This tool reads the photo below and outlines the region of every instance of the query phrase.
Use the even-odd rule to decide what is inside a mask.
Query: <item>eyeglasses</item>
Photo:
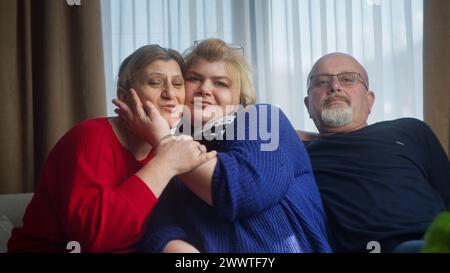
[[[353,86],[360,82],[364,85],[368,91],[368,85],[361,77],[360,73],[356,72],[344,72],[337,74],[323,74],[315,75],[311,76],[308,80],[308,90],[312,88],[327,88],[331,87],[334,77],[336,76],[339,82],[343,86]]]
[[[230,43],[226,43],[226,46],[231,49],[233,50],[237,50],[242,51],[242,55],[243,57],[245,56],[244,47],[241,45]],[[209,39],[205,39],[203,40],[198,40],[194,41],[193,47],[197,47],[198,45],[204,41],[208,40]]]

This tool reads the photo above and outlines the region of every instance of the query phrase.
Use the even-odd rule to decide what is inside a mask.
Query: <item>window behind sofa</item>
[[[218,37],[243,46],[245,53],[255,68],[254,79],[258,94],[258,101],[279,105],[298,129],[317,131],[306,112],[303,102],[306,92],[306,78],[312,63],[320,56],[333,50],[353,54],[369,71],[371,88],[376,94],[376,100],[369,123],[408,116],[423,119],[422,98],[422,76],[423,0],[232,0],[136,0],[132,1],[110,0],[101,0],[106,75],[108,114],[113,115],[112,98],[116,97],[115,82],[119,64],[131,52],[144,44],[155,43],[182,51],[192,45],[193,41],[209,37]]]

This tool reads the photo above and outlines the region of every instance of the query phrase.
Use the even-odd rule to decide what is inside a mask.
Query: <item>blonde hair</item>
[[[149,64],[157,60],[165,60],[163,61],[175,60],[179,65],[181,70],[183,70],[184,64],[183,58],[180,53],[172,49],[162,47],[158,45],[154,44],[152,45],[146,45],[141,47],[128,56],[122,63],[119,69],[117,85],[117,95],[119,96],[120,90],[124,91],[128,91],[131,87],[132,78],[142,69]]]
[[[200,59],[204,59],[210,62],[224,61],[227,64],[237,86],[239,91],[239,102],[245,106],[255,104],[256,98],[256,92],[251,79],[251,69],[249,64],[245,60],[242,51],[237,48],[234,48],[228,45],[222,39],[206,39],[194,44],[194,46],[190,48],[184,53],[185,65],[183,72],[183,74]]]

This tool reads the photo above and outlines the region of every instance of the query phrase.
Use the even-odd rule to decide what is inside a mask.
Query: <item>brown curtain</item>
[[[100,11],[99,0],[80,1],[81,5],[68,5],[66,0],[1,0],[0,5],[0,91],[2,95],[0,101],[0,193],[30,192],[34,190],[36,178],[49,151],[63,134],[76,123],[85,119],[105,115],[106,109]]]
[[[450,148],[450,12],[450,1],[446,0],[425,0],[424,3],[424,116],[425,120],[431,127],[437,136],[449,156]]]

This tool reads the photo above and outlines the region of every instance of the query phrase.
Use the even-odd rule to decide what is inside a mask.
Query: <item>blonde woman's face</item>
[[[172,60],[166,61],[160,59],[149,64],[134,77],[132,82],[132,86],[136,91],[142,103],[148,100],[153,103],[163,117],[168,121],[170,126],[173,127],[180,119],[182,114],[182,110],[185,100],[185,89],[183,76],[180,67],[176,61]]]
[[[190,66],[185,75],[186,99],[186,104],[190,110],[191,114],[191,122],[197,121],[203,124],[217,119],[234,110],[239,103],[239,91],[233,77],[230,72],[225,62],[221,61],[214,62],[210,62],[204,59],[200,59]]]

